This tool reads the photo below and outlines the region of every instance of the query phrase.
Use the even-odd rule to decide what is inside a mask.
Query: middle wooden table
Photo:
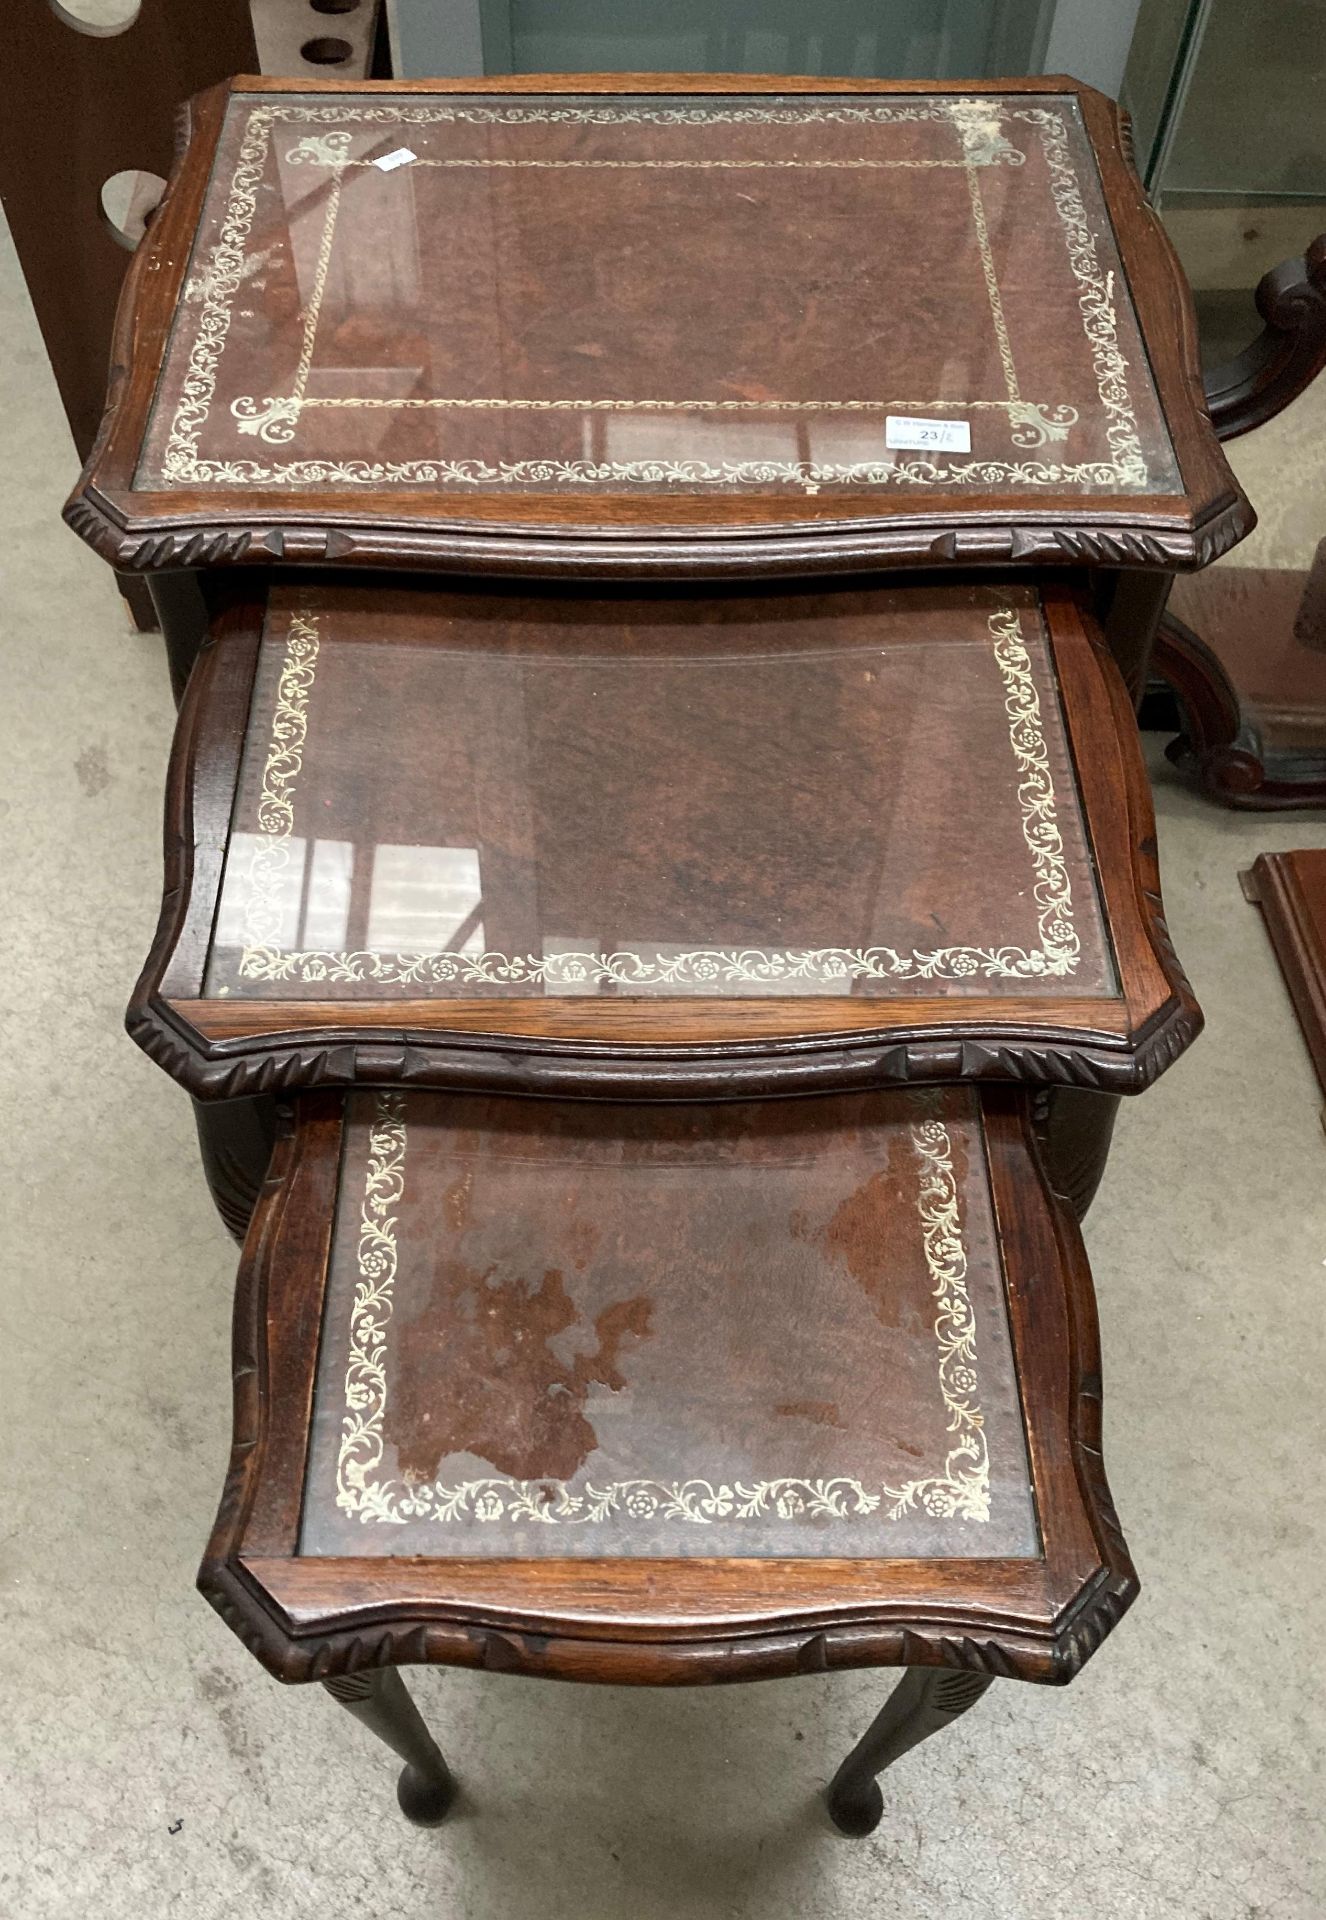
[[[135,1036],[201,1098],[361,1081],[606,1097],[746,1097],[908,1081],[995,1078],[1126,1093],[1144,1087],[1195,1033],[1198,1020],[1161,920],[1148,790],[1123,685],[1080,596],[1007,584],[624,598],[347,587],[282,589],[231,610],[195,673],[179,732],[171,783],[172,856],[162,925],[130,1016]]]

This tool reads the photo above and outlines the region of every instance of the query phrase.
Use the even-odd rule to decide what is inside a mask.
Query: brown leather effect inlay
[[[1118,994],[1041,605],[1033,590],[1014,586],[788,592],[775,596],[545,599],[405,591],[274,592],[262,645],[205,990],[209,996],[342,1001],[611,996],[1103,997]]]
[[[768,495],[879,492],[1174,494],[1180,483],[1078,105],[1070,95],[801,95],[537,97],[239,94],[230,103],[136,478],[139,488],[355,492]]]
[[[301,1540],[304,1555],[1034,1557],[1038,1539],[977,1104],[961,1090],[742,1105],[631,1107],[381,1093],[351,1095],[321,1340]]]

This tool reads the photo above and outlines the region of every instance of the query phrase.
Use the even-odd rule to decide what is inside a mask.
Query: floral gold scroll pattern
[[[940,1389],[953,1442],[941,1472],[906,1481],[898,1488],[884,1489],[892,1519],[918,1506],[933,1517],[989,1520],[989,1461],[984,1419],[978,1400],[976,1324],[967,1284],[967,1263],[950,1140],[942,1120],[932,1111],[917,1119],[910,1132],[919,1167],[918,1208],[936,1309],[934,1331],[938,1347]]]
[[[1064,441],[1079,417],[1077,410],[1067,405],[1049,409],[1022,398],[990,240],[977,163],[970,163],[966,170],[973,225],[996,341],[1008,398],[1003,404],[1007,411],[1014,445],[1030,449],[1050,441]]]
[[[295,787],[301,769],[308,726],[308,703],[315,676],[320,641],[316,615],[308,612],[291,614],[286,638],[285,653],[278,681],[270,735],[257,808],[258,835],[254,836],[244,880],[246,946],[268,951],[279,936],[283,893],[292,853]]]
[[[292,615],[258,809],[259,843],[245,877],[244,944],[237,969],[242,980],[433,988],[490,987],[546,991],[609,984],[631,991],[773,988],[780,982],[849,992],[854,981],[1071,978],[1081,951],[1037,686],[1017,611],[1006,607],[987,616],[994,661],[1001,676],[1023,838],[1032,859],[1037,942],[904,950],[887,946],[810,949],[721,948],[684,951],[657,958],[634,950],[553,954],[340,951],[281,948],[274,939],[285,859],[280,846],[294,831],[294,785],[299,772],[318,645],[315,615]]]
[[[892,1486],[847,1476],[753,1480],[635,1478],[574,1489],[563,1481],[520,1481],[501,1476],[430,1485],[383,1477],[389,1333],[399,1259],[398,1211],[404,1195],[408,1141],[403,1094],[383,1090],[375,1096],[357,1244],[357,1271],[351,1303],[342,1425],[336,1465],[337,1508],[363,1523],[476,1522],[595,1525],[671,1520],[703,1526],[717,1521],[897,1519],[919,1510],[934,1519],[985,1522],[990,1518],[990,1475],[984,1416],[980,1406],[975,1318],[967,1286],[967,1263],[950,1137],[930,1095],[914,1095],[911,1141],[918,1168],[917,1210],[934,1303],[939,1388],[951,1445],[939,1471]]]
[[[1019,776],[1018,797],[1023,835],[1032,856],[1040,946],[1014,965],[1015,970],[1061,977],[1072,974],[1080,957],[1080,940],[1073,924],[1071,882],[1066,863],[1037,689],[1017,611],[1004,608],[988,616],[988,625],[1004,687],[1010,742]]]
[[[329,273],[342,189],[342,171],[337,167],[329,189],[313,282],[304,316],[300,353],[291,395],[275,398],[268,396],[260,403],[247,396],[234,401],[231,410],[240,433],[254,434],[271,443],[291,442],[295,435],[312,366],[317,329]]]
[[[249,109],[217,239],[193,265],[189,289],[199,297],[197,321],[160,468],[165,485],[382,488],[400,485],[466,488],[543,487],[791,487],[813,494],[825,486],[1145,489],[1150,483],[1119,343],[1112,275],[1104,275],[1074,168],[1065,114],[1049,107],[1009,108],[989,99],[927,104],[717,108],[495,107],[396,104],[389,107],[319,106],[274,102]],[[1013,446],[1030,452],[1067,439],[1079,416],[1073,407],[1021,400],[988,247],[976,169],[1024,165],[1026,157],[1001,131],[1005,120],[1023,122],[1039,134],[1107,426],[1110,460],[875,458],[846,461],[768,458],[718,461],[661,457],[617,461],[554,456],[504,461],[473,457],[388,461],[362,458],[212,459],[199,454],[199,436],[211,413],[236,293],[249,270],[246,249],[278,124],[311,126],[283,155],[288,163],[326,167],[333,179],[298,358],[288,390],[262,396],[239,394],[228,406],[237,432],[276,446],[293,441],[305,410],[332,400],[305,392],[345,172],[364,163],[353,156],[347,122],[365,130],[441,123],[705,126],[717,124],[807,125],[939,121],[958,132],[962,152],[936,165],[965,170],[1008,399],[916,402],[891,399],[861,405],[889,410],[1002,408],[1008,411]],[[341,396],[338,407],[368,406],[371,397]],[[478,405],[522,405],[495,398]],[[568,410],[591,404],[568,399]],[[460,403],[439,395],[441,407]]]
[[[1071,157],[1067,125],[1063,113],[1047,108],[1019,109],[1016,117],[1040,129],[1056,210],[1064,232],[1070,266],[1078,285],[1080,307],[1101,401],[1109,421],[1107,432],[1119,484],[1142,488],[1149,483],[1147,464],[1142,451],[1128,384],[1128,364],[1119,346],[1112,271],[1104,275]]]

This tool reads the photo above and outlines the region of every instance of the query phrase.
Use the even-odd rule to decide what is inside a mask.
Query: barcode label
[[[886,416],[886,445],[888,449],[957,452],[971,452],[970,425],[964,421],[927,419],[907,416]]]
[[[371,164],[383,171],[390,171],[414,161],[418,156],[411,150],[403,146],[377,159]]]

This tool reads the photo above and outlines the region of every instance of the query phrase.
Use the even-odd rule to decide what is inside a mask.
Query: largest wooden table
[[[1191,304],[1174,255],[1129,163],[1126,126],[1112,102],[1062,77],[944,88],[892,82],[631,75],[304,87],[243,78],[194,102],[178,169],[125,287],[107,423],[68,511],[72,523],[115,565],[154,574],[180,684],[205,622],[189,577],[221,568],[391,567],[577,580],[769,577],[895,568],[1052,567],[1090,572],[1124,676],[1136,694],[1168,574],[1204,564],[1247,531],[1253,518],[1206,421]]]

